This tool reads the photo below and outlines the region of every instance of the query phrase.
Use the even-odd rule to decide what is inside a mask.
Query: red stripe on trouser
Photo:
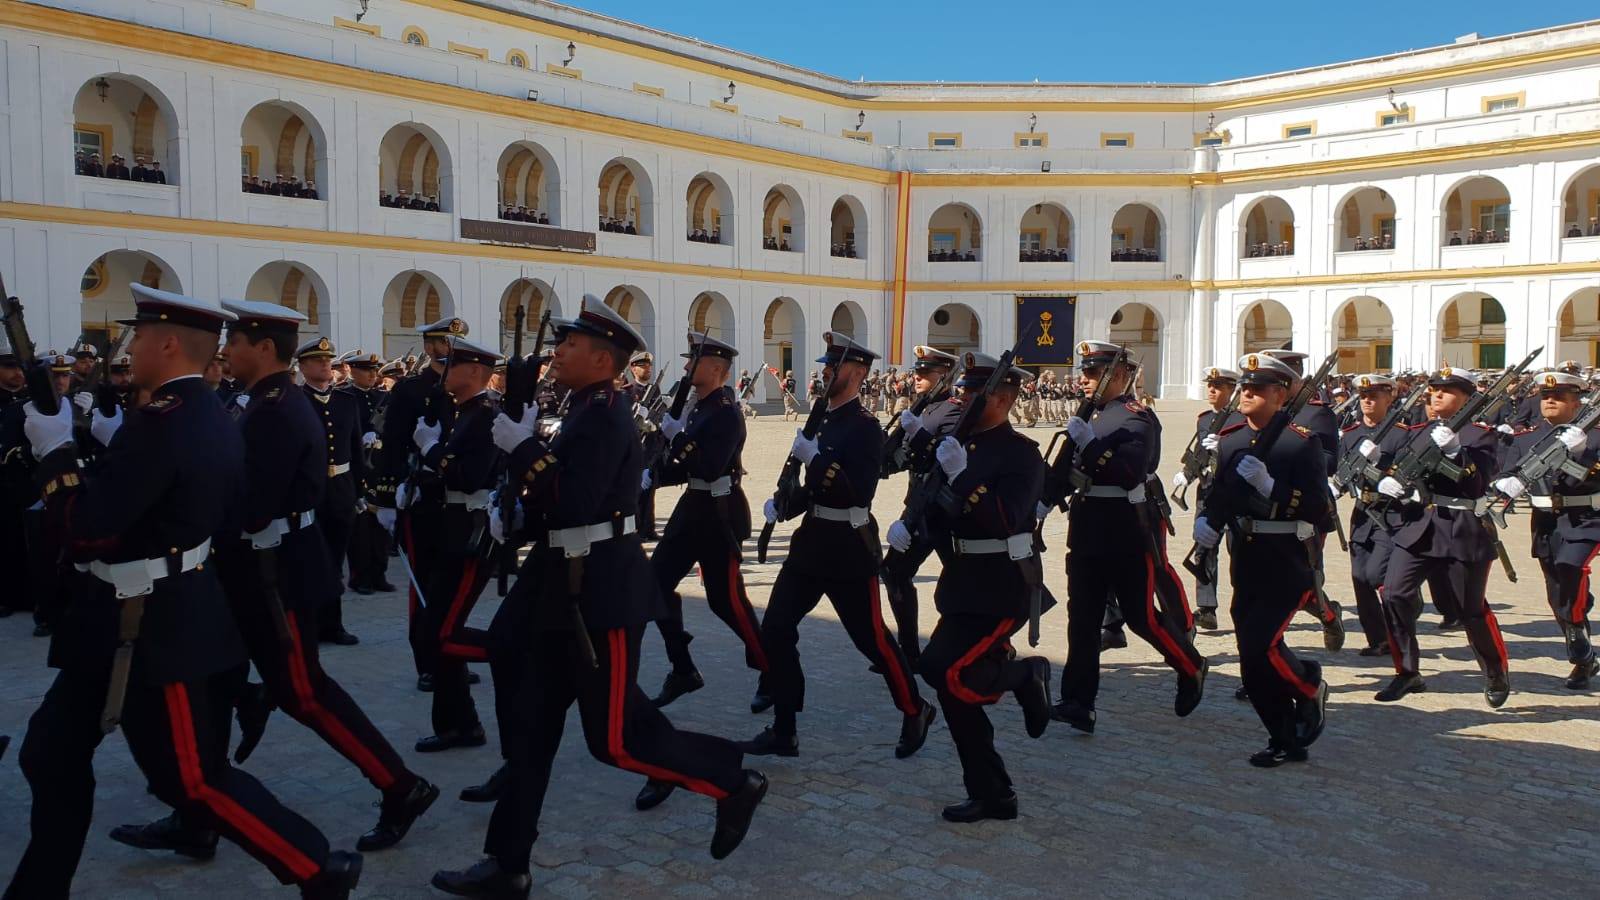
[[[1508,669],[1508,655],[1497,619],[1485,598],[1484,602],[1484,619],[1492,635],[1499,659],[1499,673],[1505,673]]]
[[[1581,575],[1576,594],[1571,604],[1571,625],[1580,625],[1584,623],[1588,605],[1590,566],[1600,548],[1600,543],[1596,543],[1581,567]]]
[[[355,762],[365,775],[382,791],[386,791],[395,784],[396,778],[346,726],[316,699],[311,682],[295,613],[289,611],[286,615],[291,646],[289,666],[291,684],[304,712],[322,727],[327,737],[339,751]]]
[[[764,673],[768,670],[768,662],[755,625],[751,618],[752,611],[742,583],[738,558],[730,553],[728,560],[728,581],[729,603],[742,640],[756,661],[758,670]]]
[[[205,806],[220,819],[230,825],[261,851],[277,860],[291,875],[303,882],[315,876],[321,868],[295,847],[231,798],[209,786],[205,781],[193,728],[192,714],[185,686],[181,683],[167,684],[164,689],[171,728],[173,744],[186,797]]]
[[[1155,585],[1154,562],[1150,555],[1146,553],[1147,584],[1145,609],[1148,627],[1154,638],[1162,644],[1162,648],[1174,661],[1174,666],[1184,677],[1193,677],[1198,671],[1197,667],[1166,628],[1164,623],[1158,621],[1155,600]]]
[[[1308,698],[1315,698],[1317,693],[1316,685],[1310,684],[1296,675],[1293,669],[1279,651],[1285,633],[1295,616],[1313,596],[1314,591],[1307,591],[1276,632],[1267,649],[1267,654],[1269,661],[1283,679]]]
[[[1392,659],[1398,674],[1406,672],[1404,665],[1404,651],[1401,647],[1401,642],[1396,637],[1391,622],[1391,617],[1386,611],[1384,615],[1386,634]],[[1374,589],[1379,599],[1381,608],[1384,604],[1383,596],[1385,588],[1381,583]]]
[[[883,622],[881,611],[881,599],[878,580],[875,576],[871,581],[871,595],[870,609],[874,639],[879,650],[883,666],[889,677],[892,694],[899,709],[906,715],[914,715],[920,712],[920,705],[916,702],[909,689],[907,675],[901,668]]]
[[[1188,600],[1187,594],[1182,581],[1172,567],[1167,552],[1165,533],[1158,526],[1157,531],[1157,544],[1161,552],[1163,567],[1172,585],[1174,585],[1178,593],[1179,603],[1184,615],[1186,632],[1194,629],[1194,614]]]
[[[636,760],[626,750],[623,733],[626,698],[631,683],[628,677],[627,633],[625,629],[613,629],[607,633],[611,663],[610,698],[608,717],[607,748],[614,762],[620,768],[645,775],[649,778],[679,784],[691,790],[720,800],[729,796],[728,792],[708,782]]]
[[[1016,620],[1007,618],[1001,621],[1000,625],[991,633],[980,641],[946,671],[946,685],[950,693],[958,699],[970,704],[977,705],[991,704],[999,700],[1000,695],[980,695],[963,684],[960,679],[961,673],[970,665],[989,651],[996,641],[1002,639],[1011,629]]]
[[[460,643],[450,640],[460,624],[459,620],[465,616],[462,607],[465,601],[475,592],[479,561],[475,556],[467,562],[450,607],[441,624],[439,636],[441,651],[453,657],[473,661],[484,661],[488,659],[487,648]]]

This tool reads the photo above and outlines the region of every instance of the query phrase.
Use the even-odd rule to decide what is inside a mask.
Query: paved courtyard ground
[[[1031,741],[1010,698],[990,711],[1022,804],[1017,821],[956,827],[940,820],[940,807],[963,797],[958,762],[941,721],[921,753],[903,762],[892,757],[899,719],[880,678],[871,675],[824,603],[801,630],[808,687],[798,760],[758,760],[773,786],[742,849],[722,863],[709,858],[713,804],[683,791],[649,814],[632,810],[639,779],[593,762],[571,717],[534,852],[536,896],[722,896],[1449,897],[1507,895],[1593,898],[1600,865],[1600,697],[1567,691],[1561,640],[1545,605],[1537,567],[1527,554],[1527,520],[1517,518],[1507,538],[1522,579],[1513,586],[1496,570],[1489,587],[1513,660],[1512,699],[1498,712],[1483,703],[1480,678],[1462,634],[1435,634],[1436,612],[1424,613],[1422,645],[1430,692],[1382,706],[1370,698],[1391,674],[1387,659],[1361,659],[1346,557],[1330,552],[1327,585],[1346,606],[1351,645],[1339,655],[1323,652],[1320,631],[1307,616],[1288,635],[1293,647],[1323,661],[1332,689],[1328,727],[1309,764],[1261,772],[1244,762],[1265,740],[1250,706],[1233,700],[1239,669],[1223,596],[1223,629],[1197,638],[1213,665],[1205,701],[1187,720],[1171,715],[1173,676],[1143,643],[1105,655],[1098,733],[1087,738],[1059,725]],[[359,897],[428,898],[431,872],[477,859],[490,807],[459,803],[454,795],[498,765],[496,745],[427,756],[409,748],[428,728],[428,698],[414,691],[402,598],[350,596],[345,621],[363,641],[357,648],[324,648],[324,661],[416,770],[443,786],[444,796],[398,849],[368,856]],[[74,896],[101,898],[176,898],[287,895],[261,867],[229,845],[209,865],[128,849],[104,837],[110,826],[163,815],[115,734],[99,751],[96,815]],[[375,820],[375,794],[350,765],[289,718],[277,716],[248,768],[345,848]],[[685,581],[686,613],[707,687],[669,708],[679,726],[746,739],[766,724],[746,707],[753,684],[736,638],[706,611],[698,584]],[[26,615],[0,621],[0,732],[20,737],[49,680],[44,641],[31,639]],[[8,877],[26,840],[29,797],[13,745],[0,771],[0,874]],[[746,486],[756,508],[773,484],[795,427],[767,414],[751,423]],[[1173,402],[1158,407],[1168,426],[1163,475],[1173,472],[1198,404]],[[780,527],[773,563],[744,568],[755,606],[764,607],[790,528]],[[1064,605],[1046,618],[1041,648],[1058,672],[1066,652]],[[1056,515],[1046,529],[1050,586],[1065,597],[1060,553],[1066,524]],[[641,681],[652,694],[666,670],[658,636],[647,636]],[[875,513],[886,526],[904,489],[898,478],[880,489]],[[932,628],[936,558],[923,571],[923,633]],[[486,670],[474,697],[492,732],[492,694]],[[1191,519],[1179,512],[1173,556],[1186,552]],[[486,622],[497,604],[492,586],[474,618]],[[1044,444],[1050,433],[1041,426],[1026,433]]]

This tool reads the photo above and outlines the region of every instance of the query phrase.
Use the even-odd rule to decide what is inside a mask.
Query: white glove
[[[1441,423],[1435,425],[1430,432],[1430,437],[1446,456],[1453,457],[1460,451],[1460,443],[1458,435],[1447,426]]]
[[[437,444],[442,432],[442,427],[439,423],[429,424],[423,419],[419,419],[413,432],[413,442],[418,448],[420,453],[424,456]]]
[[[937,446],[935,450],[936,459],[948,478],[953,481],[964,471],[968,463],[966,449],[952,437],[946,436]]]
[[[1516,431],[1510,424],[1502,423],[1497,426],[1495,430],[1503,434],[1511,435]]]
[[[1491,484],[1492,488],[1508,498],[1514,500],[1526,491],[1526,484],[1520,479],[1514,476],[1508,476],[1496,480]]]
[[[241,393],[235,396],[234,401],[238,408],[242,409],[246,408],[249,402],[249,395],[246,393]]]
[[[73,439],[72,407],[68,404],[59,404],[57,415],[47,416],[30,400],[25,409],[24,434],[31,446],[35,459],[41,460],[52,451],[70,445]]]
[[[1036,503],[1036,519],[1038,523],[1042,524],[1055,507],[1050,506],[1041,501]]]
[[[493,441],[498,448],[507,453],[512,453],[524,442],[534,436],[536,423],[534,416],[525,412],[522,422],[514,421],[504,413],[499,414],[493,423],[491,428]]]
[[[1581,454],[1587,443],[1587,436],[1575,426],[1563,425],[1555,428],[1555,437],[1566,446],[1569,456],[1575,457]]]
[[[387,508],[378,508],[375,512],[375,516],[378,522],[390,535],[394,534],[396,529],[397,513],[395,509]]]
[[[94,404],[94,395],[87,391],[79,391],[73,395],[73,402],[79,410],[85,413],[89,412]]]
[[[123,412],[119,407],[114,409],[113,414],[109,417],[104,415],[98,410],[94,410],[91,415],[90,431],[93,438],[103,446],[109,446],[113,436],[123,423]]]
[[[778,520],[778,511],[774,500],[770,498],[765,501],[763,509],[764,520],[768,523],[776,523]]]
[[[1369,439],[1363,438],[1357,448],[1357,452],[1370,462],[1374,462],[1380,457],[1380,448],[1373,442]]]
[[[899,415],[899,423],[906,437],[911,437],[925,429],[920,417],[912,413],[908,410],[903,410]]]
[[[369,449],[376,445],[379,441],[379,436],[374,432],[369,431],[364,434],[361,439],[361,444],[364,449]]]
[[[1208,549],[1217,547],[1221,539],[1221,533],[1216,529],[1202,516],[1197,516],[1194,525],[1193,538],[1196,543]]]
[[[912,544],[912,535],[902,521],[897,520],[892,522],[887,531],[887,541],[892,548],[903,553],[908,551]]]
[[[1180,472],[1175,473],[1172,479],[1172,483],[1174,490],[1184,487],[1188,484],[1188,480],[1185,474],[1181,470]]]
[[[669,413],[662,418],[660,430],[665,439],[670,443],[675,437],[683,431],[686,423],[687,413],[684,420],[675,419]]]
[[[1201,440],[1201,447],[1208,452],[1215,452],[1220,444],[1220,437],[1216,434],[1209,434]]]
[[[408,483],[402,483],[397,486],[395,493],[396,509],[407,509],[411,503],[410,489]]]
[[[806,437],[802,430],[797,429],[796,436],[791,447],[791,454],[805,464],[809,465],[819,452],[818,444],[815,439]]]
[[[640,491],[646,491],[651,490],[652,482],[651,472],[647,467],[641,471],[641,476]]]
[[[505,528],[498,502],[498,491],[491,493],[490,504],[490,513],[488,517],[488,530],[493,541],[498,544],[504,544],[506,540],[505,533]]]
[[[1390,498],[1399,499],[1403,497],[1405,492],[1403,485],[1391,476],[1384,476],[1378,483],[1377,488],[1378,492],[1383,495]]]
[[[1075,416],[1067,418],[1066,429],[1069,437],[1076,446],[1081,448],[1094,439],[1094,431],[1087,421]]]
[[[1269,473],[1266,464],[1256,457],[1252,456],[1243,456],[1236,465],[1235,471],[1240,477],[1260,494],[1265,497],[1270,497],[1275,481]]]

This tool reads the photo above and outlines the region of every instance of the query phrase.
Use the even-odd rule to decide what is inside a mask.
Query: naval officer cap
[[[449,339],[457,337],[466,336],[470,330],[466,322],[458,317],[447,317],[434,322],[418,327],[417,332],[424,338],[440,338]]]
[[[297,337],[299,327],[308,320],[305,315],[289,307],[262,301],[223,299],[221,305],[236,316],[236,320],[229,325],[229,333],[242,332],[255,339],[272,338],[276,341],[287,341]]]
[[[1260,352],[1284,363],[1298,376],[1304,374],[1304,363],[1310,354],[1288,349],[1268,349]]]
[[[332,342],[326,336],[319,336],[306,342],[298,347],[295,353],[295,359],[300,360],[311,358],[332,358],[337,354]]]
[[[1089,370],[1103,367],[1109,364],[1120,354],[1126,354],[1125,348],[1117,344],[1105,341],[1091,340],[1080,341],[1077,348],[1079,365],[1081,369]]]
[[[130,289],[135,306],[135,314],[132,319],[118,320],[119,324],[136,326],[142,324],[170,324],[219,334],[225,324],[234,321],[236,316],[216,302],[152,288],[139,284],[132,284]]]
[[[1448,366],[1444,366],[1429,375],[1427,384],[1432,388],[1453,388],[1462,390],[1470,394],[1475,391],[1476,387],[1469,371],[1458,369]]]
[[[1202,380],[1206,383],[1223,383],[1236,384],[1241,377],[1237,371],[1224,367],[1212,366],[1202,370]]]
[[[912,366],[913,370],[925,371],[942,368],[953,368],[961,361],[956,355],[931,347],[923,345],[918,345],[913,348],[915,359]]]
[[[1240,380],[1241,385],[1260,386],[1276,385],[1287,387],[1299,374],[1286,362],[1264,352],[1246,354],[1239,360]]]
[[[93,344],[86,342],[81,342],[74,345],[71,354],[75,359],[94,358],[98,357],[98,350]]]
[[[999,363],[997,358],[986,354],[975,352],[966,352],[962,358],[963,370],[960,378],[956,383],[958,387],[973,389],[980,388],[989,380]],[[1010,366],[1001,383],[1005,385],[1017,386],[1033,380],[1034,376],[1027,371],[1015,366]]]
[[[1385,375],[1372,373],[1357,376],[1354,381],[1355,390],[1362,393],[1378,390],[1393,390],[1396,386],[1395,379]]]
[[[463,364],[478,364],[493,368],[501,364],[504,358],[498,351],[481,345],[462,337],[455,337],[450,340],[449,358],[451,366]]]
[[[354,369],[370,370],[378,369],[384,365],[384,360],[377,353],[370,353],[360,350],[354,350],[347,354],[345,358],[346,364]]]
[[[50,349],[42,360],[51,373],[59,375],[71,373],[74,360],[69,356]]]
[[[1571,373],[1557,369],[1545,371],[1533,377],[1534,382],[1542,394],[1563,391],[1583,392],[1589,389],[1588,381],[1580,375]]]
[[[829,331],[824,333],[823,337],[827,345],[827,351],[814,361],[829,366],[837,366],[844,362],[853,362],[870,367],[875,360],[879,359],[879,355],[861,345],[849,336],[842,333]]]
[[[131,369],[131,355],[124,353],[111,360],[110,367],[111,371],[127,371]]]
[[[697,348],[700,356],[718,358],[730,360],[738,355],[737,349],[727,343],[705,333],[690,331],[687,336],[690,347],[689,351],[682,354],[683,358],[692,358]]]
[[[379,371],[380,376],[385,377],[392,376],[398,378],[404,376],[405,372],[405,363],[400,358],[382,365]]]
[[[645,339],[615,311],[593,294],[585,294],[582,300],[579,315],[570,319],[551,319],[556,341],[564,340],[567,334],[575,332],[605,339],[614,345],[624,354],[630,356],[636,351],[646,349]]]

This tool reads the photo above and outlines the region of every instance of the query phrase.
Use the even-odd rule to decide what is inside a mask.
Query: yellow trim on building
[[[241,161],[248,160],[247,171],[243,174],[247,177],[252,176],[259,176],[259,147],[252,145],[246,145],[241,147]]]
[[[92,262],[84,274],[88,274],[90,271],[94,272],[97,279],[96,286],[89,291],[81,291],[82,278],[80,275],[80,291],[82,299],[93,299],[104,293],[109,286],[109,282],[105,257],[101,257]]]
[[[1284,124],[1281,129],[1281,138],[1286,140],[1291,139],[1298,139],[1315,136],[1317,132],[1317,125],[1316,120]],[[1305,132],[1298,135],[1292,132]]]
[[[507,51],[505,58],[506,64],[519,68],[527,69],[530,64],[530,58],[526,51],[517,48],[513,48]]]
[[[458,43],[450,40],[447,44],[448,51],[474,58],[484,61],[488,61],[488,48],[476,47]]]
[[[868,144],[873,144],[873,132],[869,131],[855,131],[846,129],[841,131],[841,136],[847,139],[854,140]]]
[[[1486,96],[1481,98],[1480,112],[1486,114],[1493,112],[1499,112],[1519,110],[1526,107],[1526,91]],[[1505,103],[1508,101],[1514,101],[1514,105],[1504,106],[1497,110],[1491,109],[1492,105]]]
[[[400,42],[413,46],[427,47],[431,46],[427,33],[419,27],[413,25],[404,27],[401,33]],[[420,43],[413,43],[410,39],[414,36],[420,39]]]
[[[927,147],[932,148],[944,148],[957,149],[962,147],[963,135],[959,132],[929,132],[927,136]]]
[[[1194,132],[1194,147],[1209,146],[1227,146],[1231,141],[1231,132],[1227,131],[1213,132]],[[1213,142],[1208,145],[1207,141]]]
[[[583,80],[583,70],[551,62],[545,64],[545,73],[562,77],[571,78],[575,80]]]
[[[75,122],[73,128],[74,132],[88,132],[98,134],[101,140],[101,148],[102,164],[108,164],[113,148],[114,127],[110,124]]]
[[[778,120],[779,124],[799,128],[804,128],[804,123],[803,119],[779,115]]]
[[[634,82],[632,86],[633,91],[637,93],[644,94],[661,98],[665,98],[665,88]]]
[[[711,100],[709,104],[710,108],[734,114],[738,114],[739,110],[739,105],[728,103],[717,100]]]
[[[1130,132],[1116,133],[1101,132],[1099,136],[1099,147],[1104,148],[1120,148],[1132,149],[1134,145],[1134,134]]]
[[[381,28],[378,24],[358,22],[335,16],[332,23],[336,27],[356,31],[375,37],[381,37]]]
[[[1048,148],[1049,144],[1048,133],[1040,132],[1015,132],[1013,147],[1030,149],[1043,148]]]
[[[1402,124],[1408,124],[1414,122],[1415,107],[1407,106],[1400,110],[1378,110],[1375,119],[1377,128],[1391,127]]]

